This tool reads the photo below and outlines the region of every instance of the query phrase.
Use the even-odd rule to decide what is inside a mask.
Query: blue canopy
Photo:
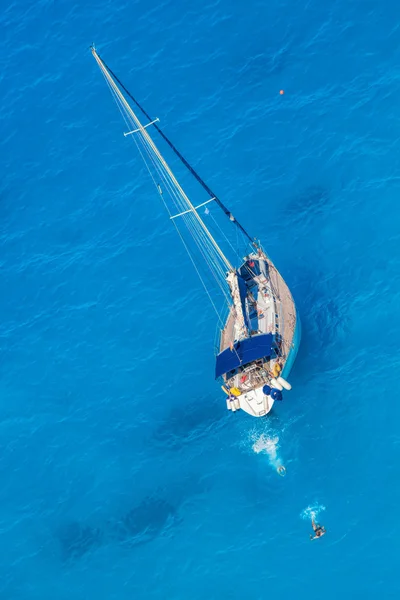
[[[239,367],[254,361],[271,355],[271,350],[273,342],[273,335],[270,333],[266,334],[261,334],[241,340],[234,345],[234,350],[228,348],[217,355],[216,362],[216,368],[215,377],[216,379],[222,375]]]

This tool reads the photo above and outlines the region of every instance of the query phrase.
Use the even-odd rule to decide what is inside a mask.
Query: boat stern
[[[262,386],[237,396],[231,396],[227,398],[227,408],[233,412],[240,409],[254,417],[262,417],[268,414],[271,410],[275,400],[269,395],[264,394]]]

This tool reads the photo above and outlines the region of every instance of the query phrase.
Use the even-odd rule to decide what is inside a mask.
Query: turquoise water
[[[203,3],[98,1],[15,3],[2,7],[2,71],[0,222],[1,259],[1,393],[0,596],[6,599],[189,599],[398,598],[398,465],[400,456],[398,359],[400,277],[398,196],[400,192],[398,3],[369,1],[230,3],[224,0]],[[223,395],[213,379],[215,317],[139,160],[122,134],[124,127],[88,48],[94,40],[100,53],[152,115],[160,117],[162,127],[248,229],[261,240],[291,288],[302,320],[302,343],[290,377],[293,389],[267,420],[227,412]],[[310,543],[312,511],[328,530],[324,538]],[[285,478],[275,472],[280,464],[286,467]]]

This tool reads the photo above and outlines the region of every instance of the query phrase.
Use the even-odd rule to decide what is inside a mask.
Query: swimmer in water
[[[312,526],[315,533],[315,534],[313,537],[310,533],[310,540],[313,540],[321,537],[326,533],[326,529],[322,526],[318,524],[314,521],[314,517],[312,517]]]
[[[282,476],[285,476],[286,474],[286,470],[284,466],[282,465],[277,468],[277,470],[278,474]]]

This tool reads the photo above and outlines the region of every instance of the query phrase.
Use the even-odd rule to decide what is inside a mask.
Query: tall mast
[[[166,172],[179,193],[181,197],[188,207],[188,211],[192,213],[203,231],[212,245],[229,272],[235,272],[234,268],[222,251],[196,210],[195,206],[191,202],[177,180],[148,133],[145,126],[143,126],[139,119],[132,109],[112,77],[108,69],[98,55],[94,47],[92,46],[92,53],[96,61],[112,90],[115,94],[119,101],[136,125],[137,129],[143,137]]]
[[[255,238],[252,238],[247,231],[218,197],[190,164],[177,148],[164,133],[161,128],[157,125],[156,120],[152,119],[148,113],[123,84],[117,76],[104,61],[103,59],[98,56],[99,59],[115,81],[119,86],[149,121],[153,124],[155,129],[185,166],[209,195],[212,197],[224,213],[241,231],[244,235],[255,248],[259,249],[260,247]]]

